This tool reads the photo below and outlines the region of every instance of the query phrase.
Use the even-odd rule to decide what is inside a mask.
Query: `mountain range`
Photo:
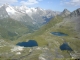
[[[0,16],[1,18],[6,18],[6,17],[9,17],[11,18],[18,21],[25,22],[30,25],[30,24],[37,25],[38,24],[39,25],[39,24],[43,24],[44,22],[47,22],[46,19],[48,20],[61,13],[56,11],[52,11],[52,10],[45,10],[45,9],[42,9],[38,7],[37,8],[29,8],[25,6],[10,6],[11,5],[5,4],[0,7],[0,13],[1,15]],[[27,23],[28,22],[28,23]],[[29,23],[30,23],[30,24]]]
[[[38,7],[36,8],[31,8],[24,6],[11,6],[7,4],[3,4],[5,5],[0,6],[0,48],[1,46],[0,53],[0,59],[5,60],[57,60],[55,59],[60,60],[60,59],[63,60],[67,60],[65,59],[71,60],[76,59],[80,59],[80,29],[80,8],[76,9],[75,11],[71,12],[69,10],[65,9],[61,12],[49,10],[42,9]],[[30,40],[35,40],[38,44],[38,46],[32,47],[24,47],[16,46],[16,44],[20,42],[25,42]],[[64,50],[59,49],[61,48],[59,47],[63,45],[63,44],[67,44],[71,47],[72,51]],[[66,36],[57,36],[51,33],[52,32],[59,32],[63,34],[64,33],[68,35]],[[65,46],[67,50],[68,49],[70,48]]]
[[[22,30],[24,34],[28,33],[33,32],[38,29],[43,25],[47,23],[50,19],[59,14],[59,12],[54,11],[50,10],[46,10],[36,7],[38,8],[29,8],[25,6],[11,6],[7,4],[3,4],[5,5],[0,6],[0,22],[1,24],[0,25],[3,29],[12,33],[14,33],[11,35],[15,34],[15,36],[17,32],[18,35],[22,35],[22,31],[21,33]],[[5,39],[6,35],[7,34],[7,37],[9,35],[7,32],[5,35],[3,34],[5,33],[1,33],[2,38],[3,37],[3,35]],[[12,27],[13,25],[13,29]],[[22,29],[21,27],[22,25]]]

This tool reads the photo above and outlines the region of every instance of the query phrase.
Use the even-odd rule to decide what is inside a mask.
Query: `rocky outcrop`
[[[80,16],[80,8],[76,9],[78,10],[73,11],[70,15],[70,17],[76,17]]]
[[[71,12],[68,10],[66,9],[65,8],[61,14],[62,17],[64,17],[68,16]]]

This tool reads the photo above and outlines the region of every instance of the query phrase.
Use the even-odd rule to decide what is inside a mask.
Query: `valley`
[[[12,7],[8,5],[5,5],[1,7],[0,8],[1,11],[3,7],[5,7],[5,10],[3,10],[7,13],[6,14],[0,12],[0,15],[3,16],[7,15],[7,17],[1,17],[0,20],[0,60],[71,60],[80,59],[80,32],[79,34],[80,30],[80,26],[79,28],[80,22],[80,9],[76,9],[75,11],[71,12],[70,12],[66,9],[64,9],[64,11],[60,13],[57,13],[53,11],[43,10],[42,12],[42,9],[38,8],[31,8],[31,11],[29,8],[25,7],[26,11],[21,9],[20,11],[20,8],[24,8],[23,6],[19,8],[19,9],[14,7]],[[17,11],[14,15],[9,10],[9,13],[8,15],[8,12],[6,10],[6,8],[11,8],[12,11],[13,9],[14,8],[15,11]],[[44,17],[46,17],[47,21],[43,18]],[[32,14],[29,14],[29,15],[26,13],[31,13]],[[34,13],[33,11],[32,13],[31,12],[33,9]],[[35,13],[35,10],[36,11],[38,12]],[[9,14],[11,14],[13,15],[11,15],[9,15]],[[32,41],[33,39],[35,41]],[[30,10],[29,12],[27,11]],[[47,13],[50,12],[52,13]],[[32,42],[30,43],[31,40]]]

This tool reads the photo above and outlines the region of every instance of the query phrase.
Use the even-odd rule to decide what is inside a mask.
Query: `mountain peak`
[[[6,7],[5,8],[9,6],[9,5],[10,4],[6,3],[2,5],[2,7]]]
[[[61,12],[62,17],[68,16],[71,12],[69,10],[65,9],[64,9],[62,13]]]
[[[4,13],[5,12],[3,15],[5,15],[5,14],[6,13],[7,16],[7,14],[10,15],[14,14],[16,12],[14,8],[8,4],[6,3],[4,4],[0,7],[0,11],[1,9]],[[1,13],[2,13],[3,12],[1,12]]]
[[[6,6],[10,4],[6,3],[4,4],[2,4]]]
[[[27,9],[28,7],[24,5],[22,5],[19,7]]]
[[[64,9],[63,12],[70,11],[68,9]]]
[[[62,13],[66,14],[70,14],[70,11],[66,9],[64,9]]]
[[[80,16],[80,8],[77,9],[70,14],[71,17],[78,16]]]
[[[34,8],[38,10],[44,10],[42,8],[38,7]]]

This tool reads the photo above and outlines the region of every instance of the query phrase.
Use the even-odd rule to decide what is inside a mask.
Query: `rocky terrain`
[[[67,9],[64,9],[64,11],[62,12],[60,14],[55,12],[55,13],[53,11],[50,11],[50,10],[44,10],[44,13],[43,13],[43,10],[39,8],[36,8],[34,9],[34,8],[27,8],[26,6],[25,9],[26,11],[23,10],[21,8],[23,8],[23,6],[22,7],[11,7],[15,9],[15,11],[18,11],[16,13],[19,13],[20,16],[17,16],[17,14],[15,15],[16,14],[8,15],[12,13],[7,13],[6,11],[4,12],[3,10],[4,10],[4,7],[2,6],[2,7],[0,7],[0,11],[2,11],[2,13],[0,12],[0,14],[1,16],[4,16],[4,14],[7,15],[7,18],[1,17],[0,20],[1,23],[0,23],[0,60],[75,60],[75,59],[80,59],[80,48],[79,47],[80,47],[80,33],[79,32],[80,32],[80,27],[79,26],[80,26],[80,8],[75,10],[76,11],[70,12]],[[40,20],[42,21],[44,19],[45,22],[45,19],[44,18],[47,18],[47,19],[50,18],[51,20],[49,20],[49,21],[47,20],[49,22],[45,23],[43,26],[40,26],[40,28],[33,32],[30,32],[30,31],[33,31],[29,29],[32,29],[32,27],[33,25],[25,25],[25,24],[23,24],[24,22],[23,21],[25,21],[27,18],[31,19],[29,21],[27,20],[29,24],[31,24],[32,23],[32,20],[34,22],[33,24],[35,24],[35,22],[34,21],[36,21],[39,18],[40,20],[37,21],[36,23],[38,22],[38,23],[41,23],[39,22]],[[38,46],[34,46],[34,47],[24,47],[24,46],[19,46],[15,44],[19,43],[19,42],[28,42],[29,40],[35,40],[38,43]],[[67,34],[67,36],[58,36],[58,35],[55,35],[50,32],[61,32],[61,33],[64,33]],[[66,49],[63,50],[63,49],[61,49],[61,47],[63,44],[67,45],[68,43],[69,47],[67,47],[65,45]],[[39,13],[31,12],[31,11],[37,11]],[[71,48],[72,50],[67,50]],[[13,17],[17,16],[16,18]],[[28,13],[31,13],[31,14],[28,14]],[[56,14],[59,14],[59,15],[56,15]],[[28,17],[25,17],[25,15]],[[18,18],[18,17],[21,17],[21,18]],[[42,17],[44,17],[42,20]],[[11,9],[13,11],[13,9]],[[27,13],[25,14],[25,12]],[[26,24],[27,22],[25,22]],[[31,27],[31,28],[28,28]],[[19,10],[18,9],[19,8]],[[41,15],[43,15],[41,16]],[[22,19],[24,19],[22,20]],[[35,20],[35,19],[37,19]],[[16,21],[16,20],[18,20]],[[10,9],[10,8],[9,9]],[[2,9],[3,9],[3,10]],[[20,9],[21,9],[21,10]],[[26,11],[27,11],[27,12]],[[51,12],[51,13],[50,12]],[[53,13],[52,13],[53,12]],[[50,14],[49,13],[50,13]],[[21,15],[20,14],[21,14]],[[48,14],[49,14],[49,15]],[[38,16],[37,15],[38,15]],[[23,16],[24,16],[24,17]],[[36,16],[37,16],[37,17]],[[52,18],[52,19],[51,19]],[[21,21],[21,22],[20,22]],[[69,48],[70,47],[70,48]]]

